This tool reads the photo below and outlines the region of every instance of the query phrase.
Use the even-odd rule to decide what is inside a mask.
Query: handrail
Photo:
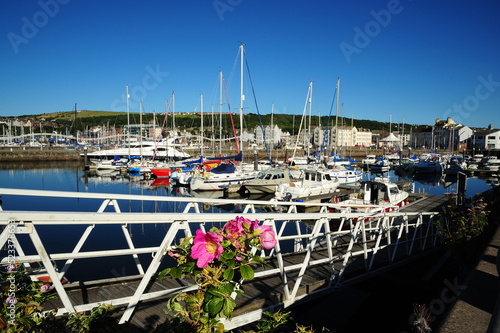
[[[282,279],[285,298],[282,304],[288,306],[303,298],[297,291],[307,270],[319,265],[329,265],[331,274],[327,288],[339,286],[346,281],[344,273],[354,258],[362,258],[367,273],[373,271],[375,259],[381,250],[387,251],[390,263],[396,261],[396,250],[406,248],[407,256],[437,246],[439,237],[434,222],[437,212],[401,212],[397,210],[381,213],[330,212],[327,208],[338,208],[341,204],[319,204],[295,202],[265,202],[254,200],[210,199],[166,197],[101,193],[91,193],[10,189],[0,188],[1,195],[38,196],[60,198],[101,199],[103,203],[97,212],[22,211],[0,210],[0,226],[15,225],[14,237],[17,253],[16,262],[42,261],[64,306],[58,310],[58,315],[66,312],[87,311],[98,304],[72,304],[61,281],[73,262],[78,259],[123,256],[133,255],[141,281],[133,296],[113,299],[108,302],[116,306],[128,305],[119,323],[129,321],[139,301],[175,294],[179,289],[170,289],[158,292],[145,292],[146,286],[157,273],[165,255],[175,244],[176,238],[192,236],[195,227],[204,230],[207,223],[224,223],[234,217],[227,213],[200,213],[199,206],[204,203],[238,203],[246,205],[243,216],[252,220],[256,219],[271,227],[276,233],[278,242],[275,248],[261,255],[277,258],[278,266],[256,272],[255,277],[278,275]],[[71,252],[47,253],[47,246],[38,235],[38,229],[48,226],[82,226],[88,226]],[[80,251],[90,235],[99,225],[121,225],[128,247],[119,249],[87,251]],[[189,203],[183,213],[148,213],[120,212],[116,200],[163,201],[181,201]],[[164,223],[165,231],[160,245],[137,248],[126,229],[127,225]],[[288,265],[283,258],[285,248],[283,243],[294,241],[293,250],[286,250],[304,255],[302,262]],[[275,207],[285,206],[290,213],[258,212],[254,206],[266,203]],[[37,252],[26,254],[16,235],[27,234]],[[137,255],[150,253],[153,259],[145,270]],[[5,227],[0,235],[0,247],[4,246],[12,229]],[[320,212],[297,212],[297,207],[302,205],[316,206]],[[51,260],[66,260],[63,270],[57,272]],[[316,259],[311,255],[319,249],[327,249],[327,257]],[[248,322],[255,320],[255,313],[240,316]],[[241,318],[224,324],[228,329],[240,322]],[[115,212],[103,212],[106,205],[115,205]],[[308,221],[309,231],[303,232],[304,221]],[[290,272],[298,272],[296,279],[289,278]],[[339,240],[344,240],[344,246],[340,245]],[[0,261],[6,263],[7,257]],[[296,230],[290,230],[293,225]]]

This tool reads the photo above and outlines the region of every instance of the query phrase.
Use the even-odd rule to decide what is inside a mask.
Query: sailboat
[[[241,165],[242,159],[242,151],[239,150],[243,147],[242,135],[243,127],[243,102],[244,98],[243,91],[243,66],[244,48],[243,44],[240,44],[241,70],[241,83],[240,106],[240,145],[238,145],[236,134],[235,137],[238,154],[235,156],[223,158],[210,158],[210,160],[225,160],[227,163],[222,164],[210,170],[202,169],[191,177],[190,182],[191,190],[199,191],[206,190],[214,191],[215,190],[224,190],[226,187],[231,186],[242,185],[247,181],[255,178],[258,172],[257,170],[244,170]]]

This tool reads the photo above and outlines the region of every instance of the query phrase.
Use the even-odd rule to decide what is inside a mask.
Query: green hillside
[[[76,112],[76,125],[75,123],[75,111],[58,112],[35,115],[28,115],[17,117],[9,117],[7,118],[30,119],[36,122],[42,122],[43,126],[49,128],[63,128],[70,127],[73,131],[76,129],[81,131],[93,126],[106,126],[119,128],[127,124],[127,112],[121,112],[81,110]],[[187,114],[175,114],[175,127],[180,130],[190,131],[195,133],[199,130],[201,122],[201,115],[198,113],[191,113]],[[280,114],[273,117],[273,124],[278,126],[284,131],[294,134],[298,133],[301,120],[301,115],[290,115]],[[353,125],[359,129],[367,129],[373,131],[389,131],[389,123],[363,119],[353,119]],[[256,113],[244,114],[244,128],[252,129],[260,125],[259,117]],[[227,113],[222,113],[222,119],[223,135],[232,135],[232,128],[230,115]],[[321,124],[326,127],[328,116],[323,116],[320,121],[317,116],[312,116],[311,122],[313,128]],[[212,125],[212,114],[204,113],[204,127],[206,132],[210,132]],[[137,124],[141,121],[139,113],[129,113],[130,124]],[[338,117],[338,126],[351,126],[352,121],[351,118],[346,118]],[[153,113],[142,113],[142,119],[143,123],[151,123],[153,120]],[[262,124],[266,126],[271,124],[271,114],[267,114],[260,117]],[[215,132],[218,133],[220,118],[220,114],[214,114],[213,119]],[[164,122],[165,114],[156,114],[156,125],[161,126]],[[239,130],[239,114],[233,114],[232,118],[236,129]],[[172,128],[172,117],[170,114],[165,124],[166,129]],[[413,126],[413,131],[417,132],[426,128],[426,125]],[[335,126],[335,117],[331,117],[329,127]],[[397,124],[392,123],[392,131],[396,130]],[[409,125],[404,125],[407,129]]]

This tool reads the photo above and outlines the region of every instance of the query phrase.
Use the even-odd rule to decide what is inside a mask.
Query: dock
[[[277,212],[260,212],[255,208],[263,202],[247,200],[229,200],[244,207],[240,215],[253,220],[265,221],[276,232],[278,243],[275,249],[263,253],[268,266],[256,269],[254,280],[244,282],[244,295],[236,298],[236,307],[231,321],[224,322],[226,329],[233,329],[260,319],[263,311],[274,311],[306,303],[324,295],[334,293],[344,287],[412,261],[439,248],[440,242],[435,225],[441,206],[447,201],[445,196],[420,195],[410,204],[398,210],[380,214],[358,213],[331,213],[328,208],[336,206],[330,203],[318,203],[319,212],[298,212],[307,203],[283,202],[273,202]],[[149,332],[166,319],[165,309],[168,298],[180,290],[192,290],[194,281],[189,279],[157,279],[159,265],[169,248],[174,245],[177,233],[189,232],[192,227],[204,227],[206,223],[222,223],[228,220],[228,213],[200,213],[202,204],[221,204],[229,201],[224,199],[210,199],[155,197],[113,194],[95,194],[75,192],[31,191],[0,189],[0,194],[52,197],[77,197],[81,199],[102,199],[103,203],[98,213],[66,212],[36,212],[0,211],[0,223],[5,224],[16,220],[18,234],[28,234],[36,248],[44,247],[43,241],[37,237],[37,228],[44,225],[88,225],[87,230],[82,236],[78,244],[83,244],[95,225],[121,225],[125,237],[129,242],[129,248],[112,250],[83,252],[79,246],[69,253],[25,253],[18,256],[17,260],[24,261],[40,260],[50,266],[52,260],[66,260],[65,272],[73,260],[95,257],[109,257],[111,266],[113,256],[120,255],[134,256],[151,253],[153,260],[147,265],[136,259],[138,273],[94,281],[77,281],[62,285],[59,280],[60,276],[54,271],[51,278],[60,297],[46,304],[45,309],[55,309],[60,314],[70,311],[87,311],[99,304],[112,304],[117,308],[121,323],[128,322],[136,332]],[[128,200],[181,201],[187,204],[183,213],[123,213],[119,211],[119,202]],[[124,226],[134,224],[164,223],[167,231],[161,244],[152,244],[148,248],[135,247]],[[115,212],[104,212],[107,206],[114,208]],[[297,227],[295,233],[289,230]]]

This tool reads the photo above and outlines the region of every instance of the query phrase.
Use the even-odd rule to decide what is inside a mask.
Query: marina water
[[[150,180],[144,180],[142,176],[133,176],[127,175],[99,176],[84,170],[80,164],[70,163],[38,163],[34,164],[0,165],[0,188],[6,188],[96,193],[107,193],[152,196],[196,196],[221,197],[222,193],[207,192],[203,193],[193,193],[184,188],[176,188]],[[40,211],[68,211],[97,212],[103,200],[76,199],[72,198],[26,197],[3,195],[1,196],[3,210]],[[135,269],[134,261],[128,257],[114,257],[112,266],[105,258],[93,260],[93,271],[80,269],[78,263],[88,259],[76,260],[67,276],[69,281],[78,281],[130,275]],[[43,241],[50,253],[70,252],[78,241],[85,229],[85,226],[46,226],[37,228]],[[125,239],[111,241],[109,236],[121,233],[120,226],[97,226],[81,251],[108,250],[127,247]],[[163,213],[182,212],[186,203],[179,202],[131,201],[119,200],[119,204],[121,212],[159,212]],[[136,247],[159,245],[165,234],[167,226],[161,224],[129,225],[129,231]],[[456,193],[457,187],[456,180],[434,176],[413,180],[415,192],[442,195],[446,193]],[[215,212],[228,213],[228,221],[242,213],[243,206],[232,204],[220,206],[203,205],[202,212],[207,214]],[[488,179],[468,178],[466,196],[469,197],[487,190],[496,185]],[[28,253],[36,253],[28,238],[19,238]],[[388,176],[392,182],[401,179],[392,171],[382,176]],[[139,255],[144,266],[149,264],[151,257]],[[162,266],[172,265],[172,259],[167,256]],[[367,179],[383,175],[373,175],[366,173],[362,176]]]

